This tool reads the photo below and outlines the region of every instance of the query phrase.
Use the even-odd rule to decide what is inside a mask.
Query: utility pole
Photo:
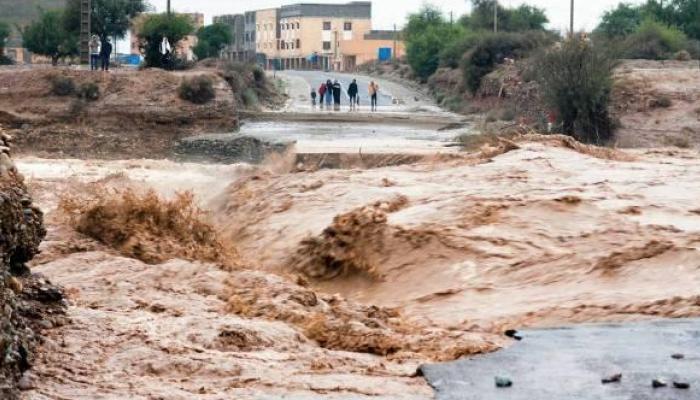
[[[495,0],[494,3],[494,33],[497,33],[498,31],[498,0]]]
[[[394,37],[393,46],[393,59],[396,60],[398,59],[397,50],[397,44],[398,40],[397,33],[397,27],[395,23],[393,26],[394,30],[394,32],[393,39]]]
[[[171,0],[167,0],[167,15],[170,16],[171,14]]]
[[[574,6],[575,8],[574,2],[576,1],[572,0],[571,0],[570,15],[570,35],[573,39],[574,35]]]

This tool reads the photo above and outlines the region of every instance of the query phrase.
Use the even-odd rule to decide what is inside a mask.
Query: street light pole
[[[167,14],[170,15],[171,13],[171,0],[167,0]]]
[[[571,0],[570,17],[570,34],[573,39],[574,33],[574,0]]]
[[[494,33],[497,33],[498,31],[498,0],[495,0],[494,3]]]

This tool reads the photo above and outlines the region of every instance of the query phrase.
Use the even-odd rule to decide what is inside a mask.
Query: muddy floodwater
[[[66,288],[72,325],[50,331],[35,367],[37,389],[27,393],[27,399],[314,399],[426,399],[434,392],[416,372],[418,365],[497,350],[511,343],[502,334],[505,329],[700,316],[700,205],[700,157],[690,150],[638,150],[625,152],[584,146],[563,137],[528,135],[466,153],[451,147],[456,132],[399,124],[347,122],[257,122],[244,123],[242,133],[296,141],[295,152],[321,153],[354,152],[451,154],[407,165],[369,169],[326,169],[298,172],[279,159],[257,165],[190,163],[147,159],[110,161],[21,157],[15,160],[39,206],[47,212],[48,236],[31,268]],[[240,268],[227,269],[210,263],[178,259],[148,264],[73,231],[57,205],[64,197],[97,189],[109,194],[128,189],[141,192],[151,189],[166,199],[189,190],[209,221],[236,251]],[[289,78],[293,101],[301,102],[313,79],[299,73]],[[414,107],[433,107],[416,93],[386,85],[390,97],[413,98]]]

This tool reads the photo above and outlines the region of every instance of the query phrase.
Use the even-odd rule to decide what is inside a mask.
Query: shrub
[[[523,57],[534,50],[551,44],[554,41],[551,35],[543,32],[533,31],[519,34],[511,33],[491,33],[483,36],[467,54],[462,62],[462,68],[464,75],[464,80],[468,88],[472,94],[476,93],[480,87],[482,78],[492,72],[495,66],[503,62],[505,58],[519,58]]]
[[[89,101],[95,101],[99,99],[100,95],[100,90],[98,84],[92,82],[82,84],[78,90],[78,97],[84,100]]]
[[[211,101],[215,98],[215,91],[213,85],[212,78],[202,75],[191,78],[184,78],[178,90],[179,97],[184,100],[189,101],[195,104],[205,104]]]
[[[655,108],[668,108],[672,106],[672,100],[667,96],[661,95],[651,100],[650,105],[650,107]]]
[[[624,43],[625,50],[623,54],[626,58],[660,60],[669,58],[674,54],[684,49],[687,43],[687,38],[683,32],[676,28],[663,25],[662,23],[650,19],[646,19],[640,26],[635,33],[629,36]]]
[[[478,41],[479,35],[468,30],[462,37],[447,44],[445,46],[439,54],[440,66],[452,68],[458,68],[466,53],[474,47]]]
[[[182,14],[175,14],[171,15],[163,14],[150,14],[145,17],[137,28],[140,46],[145,56],[145,63],[147,67],[168,68],[173,68],[173,63],[178,59],[176,57],[168,59],[160,53],[160,46],[164,37],[168,38],[174,52],[177,47],[178,43],[192,33],[194,29],[192,22],[189,16]]]
[[[252,88],[247,88],[243,93],[242,97],[244,105],[249,108],[252,108],[258,105],[259,101],[259,99],[256,93]]]
[[[678,61],[691,61],[692,57],[690,53],[686,50],[682,50],[674,54],[674,59]]]
[[[64,76],[54,76],[51,78],[51,93],[57,96],[69,96],[74,94],[76,90],[75,82],[72,78]]]
[[[264,70],[262,70],[259,66],[255,66],[253,69],[253,78],[257,85],[260,86],[264,86],[266,82],[266,76]]]
[[[562,125],[563,133],[574,137],[583,142],[599,144],[605,143],[613,137],[614,124],[610,117],[608,109],[613,81],[613,71],[617,63],[609,53],[590,43],[579,39],[571,39],[564,42],[560,47],[544,52],[535,64],[544,102],[551,110],[555,111]]]

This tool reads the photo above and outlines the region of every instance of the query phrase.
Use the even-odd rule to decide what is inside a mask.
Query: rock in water
[[[659,378],[652,380],[652,387],[654,388],[658,388],[667,387],[668,385],[665,381]]]
[[[508,388],[513,386],[513,384],[512,380],[506,377],[502,377],[499,376],[495,377],[495,386],[498,388]]]
[[[673,387],[677,389],[688,389],[690,388],[690,384],[686,382],[680,382],[674,381],[673,383]]]
[[[676,353],[671,355],[671,358],[678,360],[686,358],[685,357],[685,355],[680,353]]]

